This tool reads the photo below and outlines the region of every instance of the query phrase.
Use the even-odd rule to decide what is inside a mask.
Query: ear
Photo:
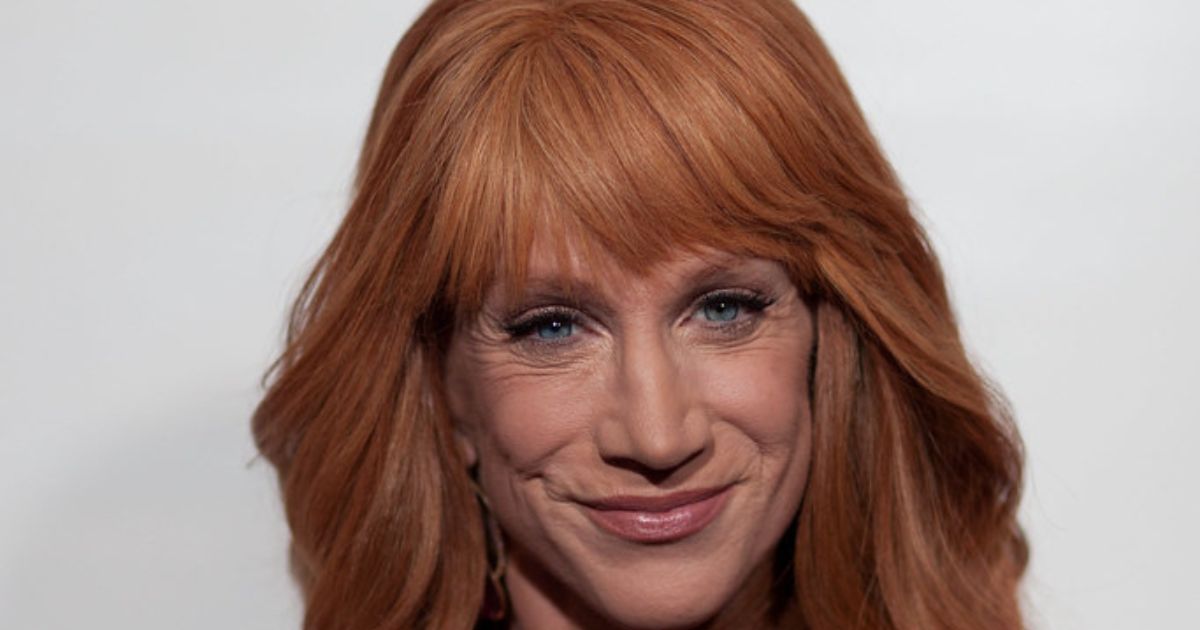
[[[441,390],[446,412],[450,417],[450,425],[454,431],[454,442],[463,463],[469,468],[474,468],[479,461],[479,449],[475,448],[476,431],[470,420],[470,411],[474,406],[470,393],[469,382],[463,375],[462,356],[455,352],[455,345],[451,343],[440,363],[439,372],[436,376]]]
[[[474,468],[478,461],[478,451],[475,444],[472,428],[466,420],[470,406],[467,399],[469,393],[461,378],[461,371],[453,369],[454,358],[451,354],[446,362],[447,369],[438,375],[443,395],[442,399],[453,433],[454,441],[461,459],[468,469]]]
[[[471,438],[457,426],[458,422],[455,422],[454,437],[456,446],[463,461],[468,468],[474,468],[478,461],[478,452]]]

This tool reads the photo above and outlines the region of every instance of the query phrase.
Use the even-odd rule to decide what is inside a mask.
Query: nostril
[[[678,462],[666,467],[656,467],[634,458],[628,457],[603,457],[604,462],[611,466],[633,472],[645,478],[649,483],[657,485],[666,481],[674,474],[699,458],[704,450],[697,450]]]

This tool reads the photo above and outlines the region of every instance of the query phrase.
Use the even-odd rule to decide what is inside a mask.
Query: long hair
[[[792,586],[782,602],[803,627],[818,630],[857,628],[909,630],[1021,628],[1017,589],[1028,551],[1015,516],[1021,487],[1022,447],[1004,404],[966,358],[936,257],[833,59],[810,24],[789,0],[436,0],[401,39],[387,68],[362,149],[353,202],[294,305],[284,350],[266,377],[269,387],[252,420],[258,448],[278,470],[292,541],[292,569],[305,595],[307,629],[472,628],[486,590],[486,551],[481,515],[454,443],[441,380],[441,357],[455,322],[474,315],[492,282],[521,282],[535,232],[582,244],[635,270],[660,259],[673,248],[702,246],[778,260],[816,307],[818,333],[812,384],[814,439],[809,483],[786,548]]]

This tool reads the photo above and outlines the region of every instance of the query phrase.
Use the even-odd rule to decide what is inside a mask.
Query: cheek
[[[509,375],[499,378],[485,376],[476,380],[473,392],[475,400],[473,412],[475,434],[480,437],[478,447],[485,451],[494,451],[495,458],[520,473],[533,474],[548,457],[576,441],[580,435],[588,431],[592,420],[600,410],[604,399],[600,381],[575,372],[554,375],[540,374]]]
[[[781,340],[752,349],[746,349],[724,355],[718,354],[704,357],[693,365],[695,382],[706,406],[718,417],[732,424],[766,454],[796,449],[799,436],[807,434],[810,411],[808,392],[808,363],[802,340]]]

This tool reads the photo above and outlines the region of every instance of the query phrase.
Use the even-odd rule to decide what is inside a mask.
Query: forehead
[[[732,265],[747,257],[703,245],[668,245],[640,259],[624,260],[613,255],[593,243],[583,243],[577,239],[566,239],[557,246],[551,246],[549,239],[538,237],[532,242],[525,275],[530,279],[550,277],[565,277],[596,282],[608,280],[620,281],[635,278],[643,279],[656,276],[675,275],[699,268],[711,267],[716,268]]]
[[[540,237],[532,243],[523,273],[507,278],[502,276],[492,283],[485,301],[492,303],[512,301],[527,293],[584,291],[618,294],[632,290],[648,291],[665,290],[677,285],[713,277],[729,271],[764,272],[779,267],[766,260],[705,246],[670,245],[640,261],[625,261],[592,244],[588,245],[576,240],[555,241]]]

